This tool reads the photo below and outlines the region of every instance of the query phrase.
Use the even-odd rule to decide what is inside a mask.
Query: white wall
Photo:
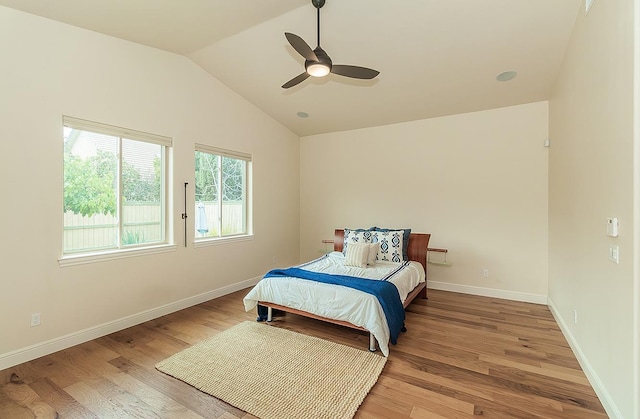
[[[0,369],[59,347],[154,315],[245,286],[271,268],[274,255],[280,264],[293,264],[299,260],[299,138],[230,90],[186,58],[5,8],[0,6],[0,109],[2,148],[0,155],[0,219],[2,235],[0,246]],[[63,169],[62,114],[173,137],[171,233],[178,245],[173,252],[62,268],[57,265],[62,252],[62,190]],[[191,183],[188,190],[189,214],[193,214],[194,146],[196,142],[253,154],[253,178],[254,240],[195,249],[192,244],[194,216],[189,219],[189,248],[183,248],[183,181]],[[30,329],[30,315],[40,311],[43,324]]]
[[[543,144],[548,135],[548,108],[547,101],[525,105],[372,128],[305,137],[301,139],[300,175],[301,191],[301,259],[306,260],[317,256],[323,239],[331,239],[335,228],[349,228],[377,226],[398,228],[411,227],[413,231],[432,233],[430,247],[448,248],[451,267],[429,265],[429,286],[439,288],[546,303],[547,287],[547,151]],[[482,277],[483,267],[489,270],[489,278]]]
[[[634,286],[633,281],[633,256],[639,251],[633,240],[633,117],[633,54],[634,43],[633,1],[595,1],[588,15],[578,15],[567,53],[550,102],[550,128],[549,249],[550,260],[549,291],[550,302],[565,334],[577,353],[589,378],[611,417],[633,418],[633,402],[639,398],[637,383],[633,383],[634,347],[633,340],[640,326],[633,321]],[[606,217],[619,217],[620,235],[616,238],[605,236]],[[609,246],[620,246],[620,265],[607,260]],[[574,310],[577,310],[578,322],[574,323]]]

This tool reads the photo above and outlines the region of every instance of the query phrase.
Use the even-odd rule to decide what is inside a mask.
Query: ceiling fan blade
[[[307,79],[310,75],[308,73],[304,72],[290,80],[284,84],[283,83],[282,88],[287,89],[296,85]]]
[[[285,36],[293,48],[302,56],[307,60],[314,61],[319,61],[316,55],[307,43],[300,37],[292,33],[285,32]]]
[[[333,65],[331,70],[331,74],[332,73],[352,78],[363,79],[372,79],[376,77],[379,73],[379,71],[363,67],[347,65]]]

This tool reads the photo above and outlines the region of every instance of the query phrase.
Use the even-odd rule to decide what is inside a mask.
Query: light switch
[[[617,246],[612,246],[614,247],[609,247],[609,260],[616,263],[617,264],[619,264],[619,247]]]

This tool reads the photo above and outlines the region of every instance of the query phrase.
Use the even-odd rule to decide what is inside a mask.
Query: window
[[[63,254],[68,255],[125,249],[166,243],[166,161],[167,149],[173,141],[169,138],[64,116],[64,219]]]
[[[195,236],[196,240],[210,238],[245,235],[249,234],[248,209],[248,179],[250,171],[251,156],[247,154],[196,144],[195,157]]]

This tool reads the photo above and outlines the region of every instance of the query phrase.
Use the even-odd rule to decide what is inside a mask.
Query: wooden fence
[[[118,223],[115,216],[108,214],[97,214],[87,217],[69,211],[64,214],[64,253],[70,253],[80,251],[117,248]],[[128,202],[123,205],[123,245],[132,245],[163,241],[163,228],[160,204],[144,202]],[[195,214],[190,218],[195,228],[195,238],[218,236],[217,217],[218,206],[217,202],[203,202],[201,210],[196,204]],[[243,231],[243,207],[241,201],[222,204],[223,234]],[[201,218],[204,211],[204,220]]]

